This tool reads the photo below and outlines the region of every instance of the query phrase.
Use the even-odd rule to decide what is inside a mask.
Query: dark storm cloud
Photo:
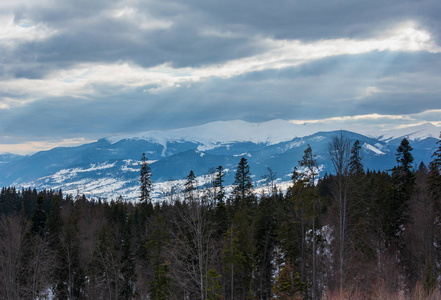
[[[54,68],[80,62],[111,62],[119,60],[128,60],[145,67],[171,62],[178,67],[203,65],[243,57],[263,51],[262,47],[255,43],[253,36],[266,36],[278,39],[298,39],[306,41],[310,40],[344,38],[366,38],[395,26],[400,22],[415,21],[426,28],[434,37],[438,37],[441,24],[438,17],[441,13],[441,4],[429,1],[422,2],[410,1],[391,2],[375,1],[338,1],[320,2],[280,1],[271,4],[266,1],[197,1],[175,2],[155,1],[144,4],[135,3],[130,7],[141,16],[146,16],[146,21],[160,20],[172,23],[170,27],[153,30],[144,30],[136,24],[123,19],[111,18],[111,12],[126,8],[116,1],[58,1],[52,4],[20,6],[14,10],[17,22],[27,19],[47,24],[59,32],[46,41],[27,43],[18,48],[15,55],[25,62],[34,61],[44,63],[44,68]],[[222,33],[231,33],[231,37],[200,35],[205,29],[214,29]],[[23,70],[19,75],[24,76]]]
[[[439,95],[421,93],[422,89],[432,90],[437,88],[437,83],[441,78],[418,77],[419,82],[410,83],[401,74],[407,70],[417,73],[425,71],[430,76],[435,75],[439,68],[438,64],[427,65],[429,61],[434,60],[433,54],[421,55],[402,54],[402,58],[397,59],[406,63],[384,67],[381,53],[371,53],[362,56],[348,57],[351,67],[347,69],[347,60],[343,57],[334,57],[310,63],[297,68],[256,72],[226,80],[217,78],[192,84],[190,88],[169,89],[159,94],[151,94],[139,89],[129,94],[121,94],[116,96],[98,97],[92,100],[73,98],[54,98],[36,102],[10,111],[0,111],[1,128],[12,135],[31,137],[38,136],[42,138],[83,136],[90,139],[119,133],[191,126],[215,120],[228,120],[241,119],[249,121],[264,121],[278,118],[285,119],[313,119],[378,113],[389,115],[418,113],[426,110],[440,109]],[[360,91],[374,85],[379,91],[358,100]],[[396,75],[396,79],[390,80],[391,76]]]
[[[212,24],[210,15],[201,14],[197,9],[190,8],[183,5],[151,2],[141,7],[135,5],[129,8],[114,2],[109,5],[105,2],[86,1],[83,3],[70,2],[58,2],[53,6],[19,8],[15,10],[16,22],[30,18],[36,23],[41,22],[57,30],[57,33],[43,42],[37,41],[20,45],[11,55],[18,57],[24,62],[38,62],[43,65],[31,67],[30,72],[34,78],[38,68],[41,74],[54,69],[72,64],[86,62],[100,62],[131,61],[144,67],[148,67],[169,62],[178,67],[199,65],[213,63],[246,56],[259,51],[258,46],[255,42],[246,38],[246,32],[240,37],[201,36],[201,30],[207,27],[220,25]],[[139,18],[146,17],[145,21],[153,23],[153,29],[145,29],[125,18],[114,18],[111,14],[123,9],[131,9]],[[156,28],[154,23],[160,21],[171,25]],[[235,31],[236,26],[225,26]],[[24,76],[24,72],[20,69],[19,76]]]
[[[219,23],[232,24],[243,24],[257,32],[272,36],[279,39],[297,39],[308,40],[340,38],[366,38],[379,31],[383,31],[390,26],[394,26],[398,22],[414,20],[428,27],[432,33],[438,36],[441,29],[439,16],[441,12],[441,6],[438,1],[381,1],[377,0],[371,1],[353,1],[349,0],[333,1],[279,1],[269,4],[265,1],[255,1],[249,0],[237,2],[233,0],[219,1],[197,1],[191,1],[193,8],[202,10],[218,19]]]

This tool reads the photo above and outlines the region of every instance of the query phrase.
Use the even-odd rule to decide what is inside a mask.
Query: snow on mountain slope
[[[396,139],[400,139],[406,138],[410,140],[420,140],[431,137],[434,138],[439,138],[441,129],[441,127],[438,127],[430,123],[427,123],[415,126],[389,130],[385,131],[376,137],[379,139],[386,142]]]
[[[251,123],[239,120],[233,121],[222,121],[214,122],[198,126],[172,130],[164,131],[151,131],[129,135],[116,136],[106,138],[109,142],[114,143],[126,139],[142,139],[164,145],[168,142],[175,141],[189,141],[201,144],[198,150],[203,151],[214,148],[219,145],[235,142],[244,142],[263,143],[270,145],[290,140],[296,137],[305,135],[302,125],[294,124],[288,121],[280,120],[276,120],[260,123]]]
[[[220,165],[232,171],[225,176],[225,185],[231,184],[234,179],[234,170],[241,157],[246,157],[257,186],[261,182],[261,178],[267,174],[269,168],[278,174],[279,183],[290,182],[293,167],[297,166],[307,145],[311,146],[323,171],[332,172],[332,166],[329,162],[328,145],[333,136],[340,134],[344,128],[334,129],[324,124],[297,124],[281,120],[275,120],[263,123],[251,123],[243,121],[216,122],[194,127],[165,131],[153,131],[137,134],[112,137],[81,146],[58,148],[37,153],[31,156],[12,158],[5,156],[0,165],[0,186],[34,187],[38,189],[60,189],[70,194],[83,193],[90,197],[98,197],[112,199],[121,195],[126,199],[135,200],[139,192],[139,158],[143,152],[148,154],[152,170],[152,178],[155,183],[155,197],[163,197],[163,190],[169,188],[171,184],[180,185],[191,169],[198,176],[204,176],[212,169]],[[355,133],[352,129],[343,133],[353,141],[359,140],[363,146],[365,168],[373,170],[388,170],[395,165],[395,151],[402,137],[406,137],[411,140],[415,161],[429,163],[441,128],[428,123],[417,126],[380,132],[370,129],[372,134]]]
[[[145,140],[159,144],[166,147],[167,142],[178,142],[183,141],[192,142],[200,144],[197,150],[204,151],[218,147],[220,145],[236,142],[251,142],[256,144],[263,143],[267,145],[271,145],[291,140],[296,137],[304,137],[320,131],[326,131],[345,130],[354,131],[387,142],[396,139],[401,139],[405,137],[411,140],[419,140],[429,137],[438,138],[441,130],[441,128],[429,123],[396,129],[386,129],[380,132],[367,128],[354,128],[354,126],[340,126],[339,128],[325,124],[295,124],[289,121],[278,119],[260,123],[253,123],[240,120],[226,121],[219,121],[192,127],[162,131],[150,131],[133,134],[114,136],[106,138],[110,143],[116,143],[124,139]]]
[[[363,143],[363,148],[369,150],[373,152],[377,155],[384,155],[385,153],[379,149],[369,144],[365,143],[364,145]]]

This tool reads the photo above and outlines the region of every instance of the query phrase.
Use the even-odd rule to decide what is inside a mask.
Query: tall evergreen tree
[[[309,185],[314,186],[315,184],[315,178],[318,174],[318,167],[317,162],[316,155],[313,154],[311,146],[308,143],[308,147],[305,150],[301,160],[298,162],[301,168],[302,166],[303,168],[303,172],[301,173],[303,178]]]
[[[230,228],[225,235],[224,246],[222,253],[222,260],[224,264],[224,275],[227,281],[227,299],[247,299],[250,295],[251,289],[252,272],[254,248],[253,238],[254,228],[246,209],[236,211]]]
[[[34,212],[32,216],[32,225],[31,230],[32,234],[37,235],[35,234],[43,235],[44,230],[46,225],[47,217],[47,216],[43,209],[43,204],[44,200],[42,195],[41,194],[37,197],[36,204],[37,202],[37,207]]]
[[[189,174],[186,179],[187,179],[184,187],[185,199],[188,200],[193,200],[195,199],[195,195],[194,194],[197,189],[197,182],[196,177],[192,169]]]
[[[57,275],[58,282],[57,287],[57,295],[59,298],[68,299],[80,298],[84,296],[84,287],[85,283],[83,266],[81,265],[80,250],[81,241],[79,235],[78,225],[80,217],[80,207],[75,207],[72,211],[60,235],[60,251],[59,255],[61,264],[65,267],[60,269]]]
[[[142,155],[141,161],[140,174],[140,188],[141,192],[140,197],[140,202],[146,204],[151,203],[152,197],[152,185],[151,174],[151,170],[148,163],[148,159],[146,157],[144,152]]]
[[[396,157],[397,165],[392,170],[393,195],[392,195],[390,211],[390,220],[387,234],[390,238],[394,239],[399,236],[403,226],[409,221],[409,202],[414,189],[415,181],[415,176],[412,165],[414,158],[411,152],[413,149],[410,145],[409,141],[405,138],[404,138],[397,149]]]
[[[47,221],[47,225],[49,232],[52,237],[52,243],[59,240],[59,235],[61,231],[63,223],[62,216],[61,217],[62,196],[59,194],[57,194],[52,197],[51,204],[50,214]]]
[[[397,165],[394,169],[395,173],[397,172],[401,172],[408,177],[409,177],[410,173],[412,173],[412,164],[414,160],[414,158],[411,152],[413,149],[410,144],[408,140],[404,138],[397,149],[396,157]]]
[[[363,169],[362,158],[360,142],[359,140],[356,140],[353,145],[350,152],[349,171],[351,175],[359,174],[363,173]]]
[[[302,158],[299,162],[300,167],[304,167],[301,176],[303,182],[306,186],[307,203],[311,204],[310,205],[311,213],[310,217],[312,221],[312,265],[312,276],[311,297],[313,300],[317,299],[317,281],[316,274],[317,266],[316,256],[317,252],[316,249],[317,245],[316,226],[316,221],[318,205],[318,198],[315,191],[315,178],[318,174],[318,167],[317,162],[316,155],[313,154],[311,146],[310,147],[309,143],[307,149],[305,149],[304,154]],[[295,171],[293,177],[295,177]]]
[[[156,300],[164,300],[170,297],[171,278],[169,272],[169,262],[166,257],[166,246],[170,241],[170,237],[166,227],[166,222],[161,215],[157,213],[154,218],[151,225],[152,230],[150,234],[147,238],[147,241],[145,246],[150,267],[153,271],[152,278],[149,282],[150,287],[149,292],[150,298]]]
[[[426,290],[430,290],[432,286],[431,283],[431,273],[433,272],[436,279],[441,273],[441,268],[435,266],[437,265],[433,263],[432,258],[436,260],[441,261],[441,213],[441,132],[440,134],[440,138],[437,142],[438,148],[434,152],[432,156],[432,160],[429,165],[428,184],[433,215],[434,217],[432,221],[432,241],[429,242],[432,247],[432,257],[430,258],[430,269],[427,269],[425,283]]]
[[[223,184],[224,180],[223,168],[222,166],[218,166],[216,169],[215,177],[213,183],[213,185],[215,189],[215,199],[217,203],[217,204],[222,203],[224,202],[225,194],[225,188]]]
[[[441,135],[440,133],[440,138],[437,142],[438,147],[433,154],[432,157],[433,160],[429,163],[429,174],[428,178],[429,182],[429,186],[432,194],[436,199],[441,199]]]
[[[248,197],[252,195],[253,182],[251,178],[251,174],[249,166],[246,158],[242,157],[238,165],[236,174],[235,175],[235,179],[233,183],[233,194],[235,198],[236,203],[241,202],[239,201],[244,200]]]
[[[253,291],[257,299],[272,299],[272,292],[274,273],[274,263],[276,251],[275,251],[278,228],[277,213],[277,203],[280,202],[276,194],[268,197],[261,197],[254,222],[254,236],[255,248],[253,260],[254,261],[253,284]]]
[[[301,277],[301,280],[306,281],[306,265],[307,261],[306,256],[306,233],[309,229],[312,214],[312,206],[311,197],[309,197],[309,184],[306,184],[296,166],[293,171],[292,180],[293,184],[287,192],[283,209],[283,217],[281,227],[278,233],[280,241],[279,247],[280,246],[284,254],[286,263],[290,263],[294,267],[298,269]]]
[[[131,214],[128,214],[126,221],[123,229],[121,243],[122,241],[121,271],[120,269],[122,280],[122,287],[119,299],[133,299],[134,293],[135,293],[136,277],[134,259],[134,255],[132,247],[132,236],[131,232],[133,219]]]

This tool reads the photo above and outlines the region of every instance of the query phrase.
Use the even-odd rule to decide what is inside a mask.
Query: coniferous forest
[[[276,183],[276,174],[269,168],[265,180],[268,186],[258,194],[254,193],[252,173],[244,157],[238,163],[234,182],[224,182],[222,165],[211,171],[209,184],[200,185],[191,169],[184,185],[179,188],[172,186],[162,201],[152,200],[152,182],[148,159],[142,154],[140,172],[140,202],[95,200],[80,196],[63,195],[62,191],[2,188],[0,198],[0,299],[272,299],[440,299],[441,253],[441,140],[428,166],[413,160],[411,144],[404,138],[396,151],[396,166],[388,171],[365,170],[361,145],[340,134],[329,145],[329,160],[335,168],[329,173],[320,175],[313,148],[307,147],[301,160],[293,163],[292,186],[286,191],[281,191]],[[225,191],[230,184],[233,192]]]

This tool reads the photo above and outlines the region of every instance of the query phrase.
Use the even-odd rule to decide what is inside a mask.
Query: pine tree
[[[228,299],[246,299],[250,292],[252,276],[253,255],[254,251],[253,244],[253,235],[254,229],[251,223],[250,217],[245,208],[244,210],[238,210],[233,218],[232,223],[224,238],[224,247],[222,253],[222,259],[224,267],[226,283],[228,284],[227,293],[231,297]]]
[[[197,184],[196,177],[193,171],[191,170],[189,174],[186,178],[187,180],[185,184],[184,189],[185,199],[188,200],[195,200],[195,196],[194,193],[197,189]]]
[[[307,186],[303,180],[301,175],[295,166],[292,177],[293,184],[288,190],[284,199],[282,214],[280,229],[278,233],[280,246],[284,255],[286,262],[291,262],[291,265],[300,269],[301,280],[305,280],[306,249],[306,240],[305,238],[312,213],[312,203],[308,202],[309,198],[305,192]]]
[[[225,194],[225,188],[223,184],[224,181],[223,177],[224,177],[223,171],[223,167],[222,166],[218,166],[216,169],[216,172],[215,177],[213,183],[213,185],[215,189],[215,199],[217,204],[223,203],[224,202]]]
[[[273,293],[278,297],[276,298],[285,299],[291,299],[295,300],[304,298],[300,295],[306,291],[306,285],[302,282],[298,273],[294,272],[293,268],[289,262],[287,262],[275,279],[275,283],[272,289]]]
[[[428,177],[430,190],[433,196],[437,199],[441,199],[441,135],[440,133],[440,138],[437,142],[438,147],[433,154],[432,157],[433,160],[429,163],[429,175]]]
[[[65,267],[60,269],[57,275],[58,280],[57,289],[57,297],[65,299],[81,298],[84,294],[84,271],[81,264],[80,249],[81,241],[79,235],[79,228],[78,228],[80,209],[79,207],[75,207],[71,213],[60,235],[60,247],[59,251],[60,263]]]
[[[52,199],[51,204],[50,214],[47,221],[47,226],[50,234],[52,238],[51,243],[55,244],[59,243],[59,235],[60,235],[63,224],[62,216],[61,215],[62,197],[60,194],[56,194]]]
[[[254,234],[255,250],[253,259],[255,268],[253,274],[253,291],[257,299],[271,299],[274,274],[274,266],[276,241],[278,229],[277,212],[277,205],[278,199],[277,195],[266,197],[261,197],[254,222]]]
[[[309,183],[309,185],[314,186],[315,184],[315,176],[319,175],[317,170],[318,168],[316,157],[317,156],[312,153],[312,149],[310,145],[308,143],[308,146],[305,150],[301,160],[298,162],[300,166],[304,168],[302,175],[303,179]]]
[[[131,214],[128,214],[126,221],[124,224],[122,239],[122,246],[121,269],[120,273],[122,277],[122,288],[119,299],[133,299],[134,294],[135,290],[136,278],[134,256],[131,242],[132,238],[131,232],[133,219]]]
[[[141,161],[140,176],[140,191],[141,189],[140,202],[143,203],[147,204],[151,203],[152,197],[152,185],[151,174],[151,170],[148,163],[148,159],[146,157],[144,152],[142,155]]]
[[[361,151],[360,141],[356,140],[353,145],[350,152],[351,153],[349,165],[349,171],[351,175],[359,174],[363,173],[362,155],[361,154],[360,149]]]
[[[311,296],[313,300],[317,299],[316,264],[316,249],[317,245],[316,226],[316,220],[319,201],[315,189],[315,178],[318,174],[318,167],[316,157],[313,153],[310,144],[305,150],[302,159],[298,162],[301,167],[303,167],[303,172],[300,174],[301,182],[305,187],[302,201],[305,201],[307,207],[304,212],[306,217],[312,221],[312,277]],[[296,169],[292,177],[296,177]],[[302,230],[302,235],[303,233],[304,227]]]
[[[33,235],[40,234],[38,235],[43,235],[45,227],[46,227],[47,216],[43,209],[43,202],[44,200],[42,195],[41,194],[37,197],[36,204],[37,202],[37,207],[34,212],[32,216],[32,223],[31,232]]]
[[[246,158],[242,157],[238,165],[236,174],[235,175],[235,179],[233,185],[234,186],[233,190],[233,194],[235,197],[236,205],[242,200],[244,200],[248,197],[252,195],[253,182],[251,178],[251,174],[248,163]]]
[[[410,145],[409,141],[405,138],[404,138],[397,149],[396,157],[397,165],[392,170],[393,195],[392,195],[390,211],[390,220],[387,235],[393,239],[399,236],[403,226],[409,221],[409,206],[410,198],[413,192],[415,183],[415,175],[412,166],[414,159],[411,153],[413,149]]]
[[[221,290],[222,292],[222,287],[219,282],[221,278],[221,275],[215,270],[217,269],[209,269],[207,273],[206,279],[207,283],[207,290],[206,292],[207,296],[206,300],[220,300],[222,299]]]
[[[166,259],[166,246],[170,241],[170,237],[168,232],[166,229],[166,222],[158,213],[154,218],[153,222],[151,225],[152,230],[148,238],[145,246],[148,260],[153,271],[153,277],[149,282],[149,294],[151,299],[158,300],[168,299],[170,296],[170,292],[171,280],[169,272],[169,263]]]

